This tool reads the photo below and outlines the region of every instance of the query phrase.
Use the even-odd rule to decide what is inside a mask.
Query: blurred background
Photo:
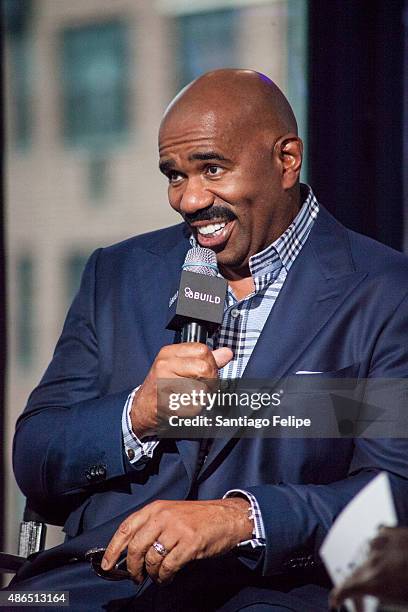
[[[179,221],[167,202],[166,181],[157,170],[157,128],[166,105],[181,87],[205,71],[219,67],[246,67],[266,73],[283,89],[294,108],[306,149],[303,180],[311,183],[319,199],[343,222],[400,250],[404,248],[404,220],[407,216],[408,116],[408,1],[399,0],[110,0],[1,0],[3,29],[4,179],[1,290],[5,299],[0,321],[3,350],[1,355],[3,403],[0,432],[3,443],[0,518],[0,547],[14,553],[24,501],[15,484],[11,464],[11,443],[15,422],[50,359],[68,307],[76,291],[86,259],[95,248]],[[58,542],[60,530],[51,530],[48,544]]]

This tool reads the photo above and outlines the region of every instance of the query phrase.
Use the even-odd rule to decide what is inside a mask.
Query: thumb
[[[234,355],[231,349],[224,347],[225,348],[220,348],[213,351],[212,352],[214,358],[217,365],[219,369],[223,367],[232,360]]]

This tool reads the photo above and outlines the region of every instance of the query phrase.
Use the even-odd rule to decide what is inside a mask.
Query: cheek
[[[232,180],[228,181],[224,181],[213,187],[212,191],[215,197],[229,205],[234,208],[239,205],[240,200],[242,196],[240,186],[236,181]]]
[[[243,199],[234,211],[237,216],[236,225],[236,235],[238,238],[238,248],[246,249],[250,243],[253,232],[254,224],[255,220],[252,211],[252,203],[250,200]]]
[[[213,193],[220,199],[226,202],[234,211],[238,215],[240,215],[252,200],[256,193],[256,189],[247,177],[242,175],[234,175],[216,186],[214,185]]]

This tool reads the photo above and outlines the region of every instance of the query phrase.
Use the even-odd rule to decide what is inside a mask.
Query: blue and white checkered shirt
[[[319,205],[310,187],[303,185],[304,201],[299,212],[291,224],[279,238],[261,252],[252,256],[249,261],[249,267],[254,283],[255,291],[241,300],[237,300],[231,288],[228,286],[223,321],[221,327],[209,341],[210,348],[230,347],[235,357],[220,371],[220,378],[237,378],[241,377],[273,306],[281,290],[290,269],[305,243],[308,237],[319,210]],[[161,442],[156,439],[148,439],[143,442],[139,440],[131,428],[130,413],[136,388],[126,401],[122,417],[122,428],[125,451],[131,463],[136,468],[140,467],[153,456],[154,449]],[[235,489],[227,492],[224,497],[238,495],[246,497],[250,501],[254,524],[253,539],[241,543],[241,545],[250,544],[254,547],[263,546],[265,542],[265,532],[259,506],[254,496],[245,490]],[[195,246],[195,238],[191,237],[191,245]]]

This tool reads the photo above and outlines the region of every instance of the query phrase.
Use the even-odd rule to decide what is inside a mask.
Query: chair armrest
[[[21,556],[14,555],[6,553],[0,552],[0,573],[16,573],[19,569],[27,560],[25,557]]]

